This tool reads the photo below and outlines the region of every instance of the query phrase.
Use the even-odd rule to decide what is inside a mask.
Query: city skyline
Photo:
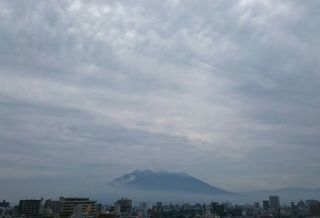
[[[18,206],[4,200],[0,204],[0,216],[11,218],[129,218],[173,218],[177,217],[186,218],[232,218],[277,218],[288,217],[292,218],[315,217],[319,217],[320,213],[320,201],[311,199],[307,200],[300,200],[297,202],[292,201],[290,205],[281,203],[279,196],[269,196],[269,200],[263,200],[261,206],[259,201],[248,204],[239,204],[231,202],[222,202],[218,201],[200,202],[192,203],[188,202],[178,203],[165,203],[160,201],[154,202],[148,202],[144,201],[136,202],[129,198],[123,198],[115,200],[111,203],[103,203],[84,197],[60,197],[59,200],[45,199],[36,199],[20,200]]]
[[[25,1],[3,0],[0,5],[0,193],[7,199],[17,199],[21,196],[59,196],[65,194],[88,194],[96,191],[108,182],[136,169],[147,169],[155,171],[185,172],[219,188],[235,192],[264,190],[288,187],[320,188],[320,83],[319,12],[320,2],[314,0],[303,2],[297,0],[269,1],[248,0],[186,1],[173,0],[139,1]]]

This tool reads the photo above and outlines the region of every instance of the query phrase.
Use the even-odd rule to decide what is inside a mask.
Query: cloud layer
[[[290,186],[317,186],[320,181],[320,135],[320,118],[318,110],[320,103],[319,69],[320,57],[320,17],[316,10],[320,6],[318,1],[262,1],[254,0],[228,1],[142,1],[7,1],[0,2],[0,172],[1,190],[9,196],[19,187],[39,181],[46,181],[54,193],[58,191],[76,191],[85,189],[82,184],[101,185],[110,180],[136,168],[160,170],[185,171],[210,183],[232,191]],[[39,187],[30,186],[28,194],[38,193]]]

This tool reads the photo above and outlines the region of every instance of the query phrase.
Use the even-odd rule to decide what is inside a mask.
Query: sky
[[[1,0],[0,7],[0,195],[8,199],[28,196],[73,194],[85,191],[89,193],[93,187],[103,187],[107,182],[136,169],[147,169],[158,171],[185,172],[215,186],[232,191],[259,190],[296,186],[316,188],[320,183],[320,28],[319,1],[281,0],[217,0],[213,1],[173,0],[62,1]]]

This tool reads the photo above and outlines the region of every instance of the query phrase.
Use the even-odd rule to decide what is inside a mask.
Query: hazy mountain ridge
[[[309,199],[318,199],[320,196],[320,189],[318,188],[314,188],[294,187],[283,187],[285,188],[281,188],[269,190],[253,191],[241,192],[242,196],[247,199],[258,200],[267,199],[271,195],[278,195],[280,198],[281,202],[285,202],[288,203],[292,201],[306,200]]]
[[[136,170],[132,172],[116,179],[107,184],[118,187],[140,190],[151,191],[175,192],[205,194],[212,195],[233,195],[236,193],[229,192],[208,184],[200,180],[185,173],[181,172],[155,172],[148,170]]]
[[[164,201],[169,200],[190,200],[190,199],[202,201],[203,200],[210,200],[214,199],[219,201],[228,200],[238,202],[247,202],[261,201],[269,198],[270,195],[279,195],[281,203],[289,203],[292,201],[298,201],[302,199],[318,199],[320,196],[320,189],[314,188],[292,187],[287,187],[270,190],[246,191],[237,193],[231,192],[218,188],[183,172],[155,172],[148,170],[136,170],[132,172],[124,175],[108,183],[112,190],[116,190],[119,196],[123,195],[130,196],[134,198],[155,200],[160,199]]]
[[[302,193],[320,193],[320,188],[315,188],[297,187],[282,187],[284,188],[271,189],[265,190],[251,191],[241,192],[244,193],[272,193],[279,194],[284,193],[282,194],[289,193],[287,194]]]

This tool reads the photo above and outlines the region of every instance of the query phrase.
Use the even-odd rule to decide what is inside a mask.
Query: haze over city
[[[0,0],[0,196],[14,201],[27,197],[58,197],[62,195],[76,195],[96,193],[111,181],[137,169],[187,173],[209,184],[231,192],[255,191],[291,187],[320,188],[320,84],[320,28],[319,1],[279,0],[264,1],[254,0],[185,1],[173,0],[68,1]]]

